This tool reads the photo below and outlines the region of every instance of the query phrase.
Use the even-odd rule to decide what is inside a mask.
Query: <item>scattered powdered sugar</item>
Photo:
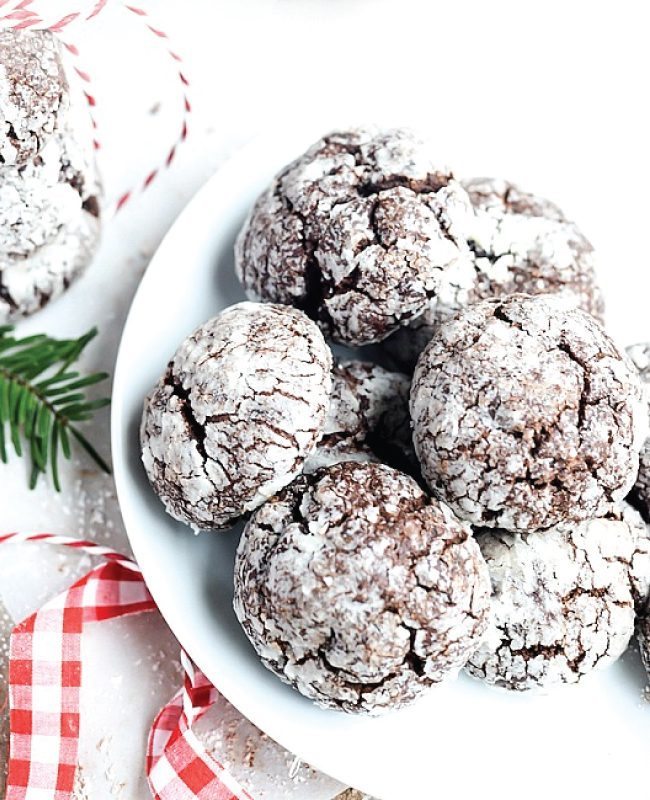
[[[405,705],[443,679],[457,673],[477,645],[485,630],[489,598],[489,582],[485,565],[469,528],[456,520],[446,507],[428,498],[411,478],[384,465],[344,462],[300,478],[256,512],[247,525],[238,548],[235,569],[235,613],[265,666],[318,704],[355,713],[375,714]]]
[[[230,308],[202,326],[181,344],[167,371],[145,403],[141,434],[143,463],[153,487],[171,515],[197,529],[222,528],[258,506],[298,475],[321,435],[331,393],[331,354],[318,328],[302,312],[288,307],[244,302]]]
[[[634,631],[635,603],[642,605],[647,601],[650,566],[645,525],[636,511],[628,508],[609,518],[596,519],[576,524],[563,524],[544,532],[518,535],[499,531],[478,530],[477,539],[490,571],[492,586],[490,626],[481,646],[469,659],[467,672],[489,683],[519,691],[544,688],[560,683],[575,683],[592,670],[612,663],[624,652]],[[637,592],[641,586],[645,593],[642,599]]]
[[[596,320],[581,310],[565,310],[557,306],[552,296],[518,296],[474,304],[441,326],[419,361],[412,383],[411,402],[415,448],[431,491],[450,504],[460,517],[479,525],[517,531],[541,530],[564,521],[575,521],[604,516],[628,493],[636,478],[639,451],[647,433],[648,420],[639,380],[628,358],[620,352]]]
[[[221,695],[215,704],[195,726],[197,735],[207,749],[246,789],[257,800],[300,800],[331,800],[341,787],[339,783],[318,773],[278,745],[265,734],[240,715]]]
[[[343,343],[364,344],[379,341],[410,320],[416,318],[439,297],[444,303],[459,302],[476,281],[469,250],[463,237],[471,211],[470,199],[450,171],[431,162],[427,147],[407,130],[354,130],[331,133],[312,146],[305,154],[286,167],[258,200],[236,243],[236,272],[250,297],[295,305],[319,322],[326,334]]]

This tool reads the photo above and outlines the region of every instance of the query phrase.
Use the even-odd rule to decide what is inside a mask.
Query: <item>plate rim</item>
[[[155,571],[151,566],[152,552],[140,536],[134,534],[139,522],[132,518],[128,502],[124,505],[125,486],[131,475],[125,465],[128,458],[128,449],[124,447],[124,437],[129,425],[129,418],[121,389],[126,379],[125,349],[141,298],[146,294],[157,268],[157,262],[165,257],[170,241],[174,241],[178,230],[187,219],[191,219],[195,208],[214,191],[214,185],[227,180],[232,171],[251,152],[259,157],[263,148],[268,148],[279,141],[292,143],[286,149],[299,153],[301,144],[307,145],[322,133],[322,126],[317,130],[293,130],[290,136],[283,130],[262,133],[231,154],[187,202],[161,240],[145,271],[133,296],[122,330],[114,368],[111,415],[111,440],[117,497],[129,543],[162,616],[179,643],[202,669],[199,659],[195,660],[194,645],[197,639],[188,646],[186,636],[178,636],[184,625],[174,612],[169,597],[160,591],[157,578],[151,584],[149,579]],[[302,757],[295,741],[287,741],[281,730],[267,720],[264,725],[260,725],[255,703],[250,704],[239,692],[234,701],[230,688],[234,683],[226,683],[223,687],[216,681],[219,692],[253,724],[288,751]],[[363,785],[358,773],[351,774],[352,767],[346,765],[340,770],[333,770],[331,761],[322,762],[311,752],[304,760],[325,774],[348,785],[355,785],[378,796],[377,786]],[[437,787],[444,789],[444,780]],[[352,717],[351,725],[359,719]],[[206,675],[213,671],[208,669]]]
[[[147,567],[140,566],[149,559],[145,554],[146,546],[132,533],[136,526],[128,521],[130,513],[122,501],[124,486],[128,473],[121,466],[124,457],[122,439],[124,426],[129,424],[123,412],[123,405],[119,390],[124,379],[124,353],[128,345],[127,339],[134,318],[134,310],[147,290],[148,284],[156,270],[156,265],[175,236],[178,229],[185,219],[191,218],[193,209],[200,204],[204,197],[209,197],[215,185],[249,153],[257,153],[272,140],[285,139],[287,134],[265,132],[260,133],[225,159],[206,179],[202,186],[191,196],[175,218],[160,241],[147,266],[133,295],[122,329],[114,367],[111,400],[110,427],[111,454],[118,503],[129,545],[159,612],[181,648],[186,652],[199,669],[203,670],[192,652],[193,648],[183,643],[178,631],[182,626],[177,624],[166,600],[160,601],[164,594],[151,585],[145,571],[151,574]],[[290,753],[300,758],[294,746],[283,740],[283,736],[272,728],[262,727],[256,719],[255,711],[239,695],[235,701],[229,691],[216,684],[217,691],[252,724]],[[322,127],[309,126],[301,129],[291,137],[296,144],[295,152],[300,152],[300,141],[304,144],[303,150],[322,135]],[[330,765],[325,766],[310,756],[308,763],[313,768],[333,779],[349,786],[358,781],[357,776],[333,775],[330,770]]]

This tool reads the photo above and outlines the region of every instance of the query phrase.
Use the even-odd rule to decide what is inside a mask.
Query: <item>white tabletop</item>
[[[413,124],[433,133],[442,159],[463,174],[503,174],[560,203],[599,248],[605,297],[626,298],[630,321],[613,332],[625,343],[647,336],[647,292],[635,290],[634,275],[647,269],[647,201],[642,193],[650,178],[645,82],[649,65],[640,3],[622,0],[613,18],[606,4],[547,2],[540,11],[519,2],[459,2],[440,4],[423,0],[160,0],[150,6],[155,24],[170,33],[172,47],[184,57],[193,107],[189,136],[170,169],[105,226],[102,248],[88,273],[60,301],[20,326],[20,333],[45,331],[56,336],[77,335],[96,324],[101,334],[89,348],[84,368],[112,370],[121,329],[135,288],[160,239],[187,200],[230,153],[268,127],[290,126],[304,119],[323,119],[323,128],[354,122]],[[144,800],[149,796],[142,774],[144,735],[150,719],[177,686],[176,646],[161,620],[146,616],[93,626],[85,638],[86,678],[83,694],[83,721],[78,798]],[[91,24],[70,29],[68,38],[80,47],[82,64],[93,77],[106,196],[114,200],[164,158],[180,124],[180,90],[164,45],[114,0]],[[62,470],[63,494],[57,495],[46,480],[30,493],[23,461],[0,467],[0,530],[44,530],[88,537],[128,552],[112,481],[83,457]],[[341,787],[303,767],[295,780],[288,777],[293,759],[223,704],[201,723],[207,738],[259,798],[330,798]],[[16,621],[90,564],[46,547],[32,545],[0,551],[0,637],[3,630],[2,604]],[[101,413],[88,432],[102,453],[109,454],[108,413]],[[181,262],[177,280],[189,279]],[[586,205],[576,200],[588,194],[594,200]]]

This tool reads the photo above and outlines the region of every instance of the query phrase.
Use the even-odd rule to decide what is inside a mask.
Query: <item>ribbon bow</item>
[[[71,800],[78,755],[80,719],[80,692],[82,679],[81,640],[85,624],[157,609],[139,568],[133,561],[109,548],[87,541],[49,534],[14,534],[0,535],[0,543],[38,541],[63,546],[101,557],[103,562],[14,628],[10,636],[9,671],[10,751],[6,800]],[[147,777],[154,800],[253,800],[218,761],[208,754],[192,730],[192,726],[217,700],[219,693],[182,650],[181,661],[185,676],[183,687],[155,718],[148,739],[145,763]]]

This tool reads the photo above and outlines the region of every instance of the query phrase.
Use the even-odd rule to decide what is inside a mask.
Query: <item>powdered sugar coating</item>
[[[94,197],[93,216],[98,217],[97,199],[97,178],[88,143],[87,147],[74,136],[74,132],[66,127],[51,137],[35,161],[31,161],[19,168],[0,166],[0,251],[8,256],[17,258],[29,256],[37,249],[55,238],[62,230],[76,221],[83,210],[87,210],[89,198]]]
[[[234,607],[238,618],[263,663],[279,677],[322,706],[358,713],[377,713],[409,703],[429,687],[458,671],[478,644],[485,629],[488,610],[489,583],[486,569],[469,528],[456,520],[446,506],[428,498],[411,478],[384,465],[344,462],[301,478],[259,509],[250,520],[241,539],[236,558]]]
[[[53,299],[62,294],[90,263],[96,251],[100,236],[100,224],[98,219],[84,212],[53,238],[26,257],[18,259],[0,255],[0,322],[12,321],[40,310]]]
[[[545,199],[524,191],[506,180],[482,178],[462,181],[472,203],[474,214],[470,219],[466,233],[476,275],[475,285],[467,294],[459,298],[463,305],[485,299],[519,293],[534,295],[552,293],[559,296],[567,308],[581,308],[601,321],[604,310],[603,298],[596,281],[594,249],[590,243],[573,222],[569,221],[556,205]],[[412,371],[419,356],[439,324],[457,313],[461,305],[437,303],[428,307],[420,317],[395,333],[386,343],[388,351],[402,368]]]
[[[330,408],[326,419],[322,438],[314,454],[309,458],[305,468],[307,472],[344,460],[378,461],[380,455],[383,462],[409,472],[417,469],[417,462],[412,446],[409,407],[410,379],[405,375],[387,370],[373,363],[360,361],[342,361],[335,365],[332,374],[332,392]]]
[[[48,32],[24,30],[20,31],[0,31],[0,164],[12,165],[25,163],[39,153],[43,145],[56,128],[59,114],[66,109],[69,102],[68,85],[61,62],[59,45],[55,37]]]
[[[638,477],[630,495],[631,502],[640,509],[646,521],[650,521],[650,437],[644,443],[640,453]],[[648,405],[648,411],[650,417],[650,343],[641,343],[628,348],[627,352],[638,371],[642,381]]]
[[[475,211],[469,233],[469,242],[478,278],[475,294],[476,300],[517,293],[536,294],[556,294],[563,298],[567,308],[580,308],[602,321],[604,305],[600,290],[596,283],[594,248],[574,223],[570,221],[556,205],[545,199],[524,191],[508,181],[497,179],[470,179],[463,182]]]
[[[64,291],[89,263],[97,247],[100,233],[99,210],[100,190],[85,107],[73,108],[66,103],[55,104],[56,119],[43,124],[38,134],[27,138],[38,152],[15,163],[0,164],[0,322],[10,321],[35,312]],[[37,76],[28,71],[22,77],[37,81],[36,91],[42,91]],[[54,46],[49,40],[44,52],[49,53]],[[9,88],[1,82],[0,94]],[[39,51],[37,47],[32,53],[34,57]],[[43,68],[47,70],[48,55]]]
[[[359,345],[379,341],[436,302],[457,302],[457,295],[466,293],[476,279],[463,235],[472,208],[466,193],[448,170],[432,163],[426,147],[407,130],[377,131],[359,129],[328,134],[302,156],[285,168],[258,200],[236,243],[236,271],[249,297],[296,305],[317,320],[327,335],[340,342]]]
[[[560,683],[576,683],[592,670],[612,663],[624,652],[634,631],[636,588],[643,583],[647,592],[648,570],[647,537],[643,521],[634,509],[628,508],[611,518],[591,520],[573,525],[561,525],[543,533],[517,534],[485,530],[477,533],[477,539],[488,566],[492,585],[490,625],[481,645],[469,660],[466,671],[488,683],[519,691],[547,688]],[[639,559],[639,541],[643,552]]]
[[[142,459],[152,485],[170,515],[196,529],[220,529],[257,507],[299,474],[319,438],[329,404],[331,354],[319,330],[302,312],[286,307],[245,302],[232,306],[199,328],[182,343],[161,380],[145,402],[141,431]]]
[[[606,515],[628,492],[636,478],[639,451],[646,435],[648,421],[639,380],[629,359],[616,346],[594,318],[582,311],[557,308],[552,296],[517,296],[474,304],[443,325],[420,358],[412,381],[411,402],[415,449],[430,488],[462,518],[480,525],[516,531],[541,530],[565,521],[577,521]]]

